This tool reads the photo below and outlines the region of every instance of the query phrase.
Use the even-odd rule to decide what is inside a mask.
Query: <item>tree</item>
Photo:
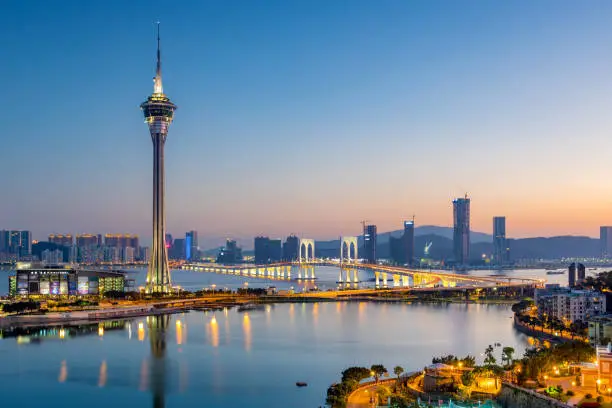
[[[496,359],[493,353],[494,350],[492,345],[489,345],[485,350],[485,357],[484,362],[485,366],[490,367],[496,364]]]
[[[471,355],[467,355],[459,362],[463,364],[463,367],[470,368],[475,366],[476,361],[475,357]]]
[[[395,375],[397,376],[399,382],[399,380],[401,375],[404,371],[404,369],[400,366],[395,366],[393,370]]]
[[[511,347],[503,347],[502,352],[502,362],[506,362],[506,366],[511,364],[513,355],[515,351],[515,349]]]
[[[467,387],[469,387],[474,383],[475,379],[474,373],[471,371],[466,371],[462,374],[461,378],[462,384]]]
[[[370,377],[370,370],[365,367],[349,367],[342,372],[342,382],[347,382],[345,381],[353,380],[359,383],[361,381],[366,378]]]
[[[371,366],[371,372],[372,376],[374,376],[376,382],[378,382],[380,377],[386,373],[387,371],[385,367],[380,364],[376,364]]]

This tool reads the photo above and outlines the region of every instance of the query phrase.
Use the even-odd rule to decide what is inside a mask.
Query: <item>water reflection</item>
[[[210,322],[211,342],[212,346],[216,348],[219,346],[219,330],[217,321],[215,316],[214,314]]]
[[[106,360],[103,360],[100,366],[99,374],[98,387],[103,387],[106,385],[107,379],[107,365]]]
[[[149,330],[149,334],[151,351],[151,360],[150,379],[151,389],[153,396],[153,408],[165,408],[166,380],[166,336],[170,320],[170,315],[156,315],[147,317],[147,325]]]
[[[66,381],[67,379],[68,372],[67,368],[67,364],[66,360],[63,360],[61,363],[60,369],[60,373],[58,377],[58,382],[62,383]]]
[[[139,390],[142,391],[146,391],[148,387],[149,373],[148,359],[144,359],[141,364],[140,373],[140,377]]]
[[[243,323],[244,343],[244,347],[247,352],[250,352],[251,348],[251,322],[248,313],[245,313],[243,319]]]

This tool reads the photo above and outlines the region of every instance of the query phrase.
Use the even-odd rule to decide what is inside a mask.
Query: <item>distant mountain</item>
[[[515,239],[508,239],[511,259],[536,259],[540,258],[549,259],[567,257],[595,257],[599,255],[599,239],[582,236],[558,236]],[[431,241],[430,257],[434,259],[453,259],[453,228],[430,225],[415,227],[415,257],[419,258],[423,256],[424,248],[427,243]],[[472,260],[479,260],[482,254],[491,255],[493,251],[492,236],[481,232],[471,231],[471,246],[470,250]],[[323,241],[316,241],[315,247],[317,257],[339,257],[340,243],[339,239]],[[379,258],[388,258],[390,254],[389,237],[399,237],[403,234],[403,230],[397,230],[378,234],[377,239],[377,253]],[[216,255],[218,248],[205,250],[206,255]],[[360,235],[358,239],[360,253],[363,246],[363,239]],[[247,253],[251,252],[252,245],[247,245]]]

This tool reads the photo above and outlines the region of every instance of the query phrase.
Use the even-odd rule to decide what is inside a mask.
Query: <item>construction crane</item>
[[[434,242],[430,241],[428,243],[427,241],[424,250],[424,255],[426,258],[429,254],[429,251],[433,243]]]
[[[362,226],[362,230],[365,235],[366,228],[366,224],[370,221],[366,220],[362,220],[361,222]]]

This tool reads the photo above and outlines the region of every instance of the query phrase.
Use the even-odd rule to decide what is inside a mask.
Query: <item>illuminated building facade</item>
[[[364,244],[364,258],[367,263],[373,264],[377,262],[376,245],[377,247],[377,229],[376,225],[365,225],[363,230]]]
[[[162,83],[159,27],[158,23],[157,48],[157,63],[153,94],[146,99],[141,105],[145,120],[148,125],[153,146],[153,228],[151,254],[146,279],[146,292],[151,293],[167,293],[171,291],[171,281],[167,251],[165,243],[165,186],[164,149],[169,127],[173,119],[176,107],[164,93]]]
[[[127,248],[125,247],[139,248],[139,239],[138,235],[130,234],[106,234],[104,240],[104,246],[108,247]]]
[[[50,234],[48,237],[48,241],[52,243],[68,247],[73,245],[73,236],[70,234]]]
[[[186,233],[185,242],[185,259],[189,261],[199,258],[199,254],[198,235],[197,231],[190,231]]]
[[[78,234],[76,237],[76,243],[77,247],[90,247],[102,245],[102,242],[100,242],[101,238],[101,236],[94,234]]]
[[[48,266],[27,264],[18,266],[15,276],[9,276],[9,296],[54,296],[101,295],[109,291],[124,291],[126,286],[133,287],[134,281],[126,279],[126,275],[119,271],[98,271],[79,269],[61,266]]]

